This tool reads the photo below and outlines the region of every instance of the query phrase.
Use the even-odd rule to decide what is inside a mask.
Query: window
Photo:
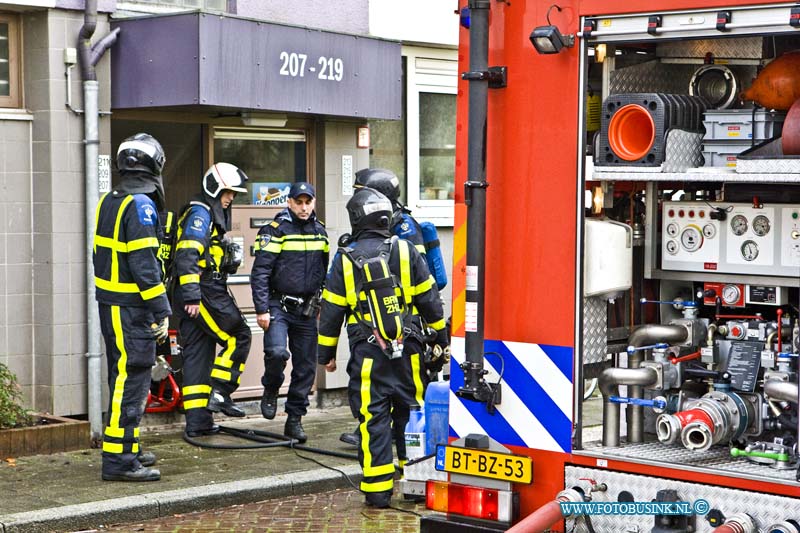
[[[457,71],[457,52],[453,50],[403,47],[404,96],[402,121],[371,121],[372,148],[370,154],[370,166],[391,169],[399,176],[403,184],[403,200],[412,209],[415,217],[443,225],[452,225],[454,196]]]
[[[19,33],[19,22],[17,16],[0,13],[0,107],[20,107],[21,103],[20,70],[20,57],[18,37]]]
[[[285,205],[291,183],[308,180],[307,150],[305,133],[301,131],[279,131],[227,128],[214,128],[214,161],[224,161],[235,165],[244,171],[249,179],[247,183],[248,194],[238,194],[234,200],[234,204],[276,206]]]

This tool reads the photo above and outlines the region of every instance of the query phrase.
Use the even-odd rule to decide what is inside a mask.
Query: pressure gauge
[[[715,237],[716,235],[716,227],[712,224],[706,224],[703,228],[703,236],[706,238],[711,239]]]
[[[730,284],[723,286],[721,296],[724,303],[729,305],[733,305],[739,302],[741,295],[741,291],[738,286]]]
[[[752,224],[753,232],[758,236],[765,236],[770,230],[770,221],[768,217],[763,215],[757,215],[753,220]]]
[[[666,248],[667,252],[673,255],[677,254],[679,247],[678,243],[674,240],[669,240],[666,244]]]
[[[737,236],[741,236],[746,232],[748,228],[748,224],[747,219],[744,215],[736,215],[732,218],[730,223],[732,232]]]
[[[685,228],[681,234],[680,240],[682,245],[687,252],[695,252],[702,246],[703,238],[700,230],[697,226],[691,225]]]
[[[758,245],[755,241],[751,240],[747,240],[742,244],[740,249],[743,257],[746,261],[754,261],[758,257],[759,251]]]
[[[678,235],[679,229],[678,225],[675,223],[671,223],[666,226],[666,231],[667,235],[671,237],[675,237]]]

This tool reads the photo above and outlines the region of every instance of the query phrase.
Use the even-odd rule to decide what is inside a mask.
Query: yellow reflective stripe
[[[410,268],[410,255],[407,241],[402,240],[398,241],[399,245],[400,276],[403,295],[406,305],[410,305],[412,300],[411,288],[412,286]]]
[[[277,243],[271,241],[271,242],[267,244],[267,246],[263,248],[264,251],[272,253],[280,253],[282,249],[282,247],[281,243]]]
[[[191,240],[182,240],[176,245],[176,250],[185,249],[197,249],[198,253],[203,254],[205,250],[205,248],[203,244],[197,241]]]
[[[141,291],[141,296],[144,301],[149,300],[161,295],[165,293],[166,291],[165,287],[163,283],[159,283],[159,284],[144,291]]]
[[[104,432],[107,436],[115,438],[120,438],[120,439],[124,437],[124,428],[118,427],[106,427]]]
[[[419,295],[423,294],[428,291],[433,287],[434,281],[433,277],[429,275],[429,278],[423,282],[413,287],[412,292],[413,295]]]
[[[207,394],[211,392],[211,385],[206,385],[201,384],[197,385],[184,386],[182,389],[182,394],[185,396],[193,394]]]
[[[205,408],[208,404],[208,398],[203,398],[201,399],[190,400],[188,401],[184,400],[183,405],[184,409]]]
[[[148,237],[134,240],[127,243],[127,251],[130,252],[146,248],[158,248],[159,244],[158,239],[154,237]]]
[[[95,285],[99,288],[110,292],[125,293],[138,293],[139,291],[138,285],[134,283],[122,283],[105,280],[95,276]]]
[[[334,337],[326,336],[318,333],[318,344],[322,346],[336,347],[338,343],[338,337]]]
[[[322,295],[322,299],[328,302],[341,307],[347,307],[347,301],[346,297],[336,294],[324,288]]]
[[[112,431],[120,427],[121,408],[125,383],[127,378],[127,354],[124,342],[124,337],[121,318],[121,307],[112,305],[110,308],[112,320],[112,327],[114,334],[117,348],[120,353],[119,359],[117,363],[117,368],[118,374],[115,381],[113,395],[111,399],[111,411],[108,426]],[[115,453],[123,453],[120,444],[120,451]]]
[[[200,274],[187,274],[179,276],[179,284],[184,285],[192,283],[200,283]]]
[[[114,443],[103,441],[102,451],[104,452],[118,454],[123,454],[123,445],[120,443]]]
[[[391,463],[389,464],[373,467],[369,467],[365,466],[363,470],[363,475],[366,476],[371,477],[389,474],[393,474],[395,471],[395,465]]]
[[[420,355],[417,353],[411,355],[410,360],[411,363],[413,380],[415,388],[415,400],[422,410],[424,406],[424,387],[420,375]]]
[[[103,202],[108,194],[109,193],[104,193],[99,199],[98,203],[96,207],[95,218],[95,240],[99,237],[96,233],[99,222],[99,216]],[[95,241],[94,248],[94,251],[97,252],[97,246]]]
[[[121,222],[122,216],[126,208],[133,200],[133,196],[127,196],[122,202],[117,213],[117,217],[115,222],[113,238],[114,241],[119,241],[119,235],[121,227]],[[119,260],[117,251],[112,251],[111,276],[110,281],[116,284],[119,280]]]
[[[139,450],[139,446],[138,442],[134,442],[132,445],[132,446],[131,450],[133,454],[138,454]]]
[[[141,428],[137,427],[135,428],[134,429],[134,437],[138,438],[140,434],[140,429]]]
[[[211,372],[211,377],[225,381],[232,381],[232,372],[223,371],[218,369],[213,369]]]
[[[367,429],[367,425],[372,418],[372,414],[369,411],[368,407],[371,401],[371,371],[373,364],[373,359],[364,358],[360,374],[361,381],[360,390],[361,402],[360,413],[365,420],[358,426],[361,433],[361,444],[363,456],[363,466],[364,470],[372,467],[372,455],[370,449],[370,437]]]
[[[446,322],[444,318],[443,318],[439,320],[428,324],[433,329],[438,331],[444,329],[446,325]]]
[[[356,305],[355,280],[353,274],[353,266],[350,260],[344,255],[342,255],[343,279],[344,277],[346,300],[348,305],[351,309],[355,309]]]
[[[215,365],[220,366],[224,368],[232,368],[234,363],[231,359],[227,359],[227,360],[220,358],[222,357],[216,357],[214,363]]]
[[[428,252],[427,251],[424,244],[418,244],[414,247],[423,255],[424,255]]]
[[[281,251],[327,251],[328,247],[328,243],[324,241],[304,242],[299,242],[287,240],[281,245]],[[270,247],[272,243],[271,242],[267,247],[268,252]]]
[[[358,320],[355,315],[351,314],[348,318],[347,320],[347,324],[357,324],[358,322]]]
[[[400,469],[403,469],[407,463],[409,461],[406,459],[398,459],[398,465]]]
[[[94,241],[95,249],[99,246],[104,248],[108,248],[114,251],[123,253],[127,253],[128,249],[127,245],[124,243],[116,241],[112,238],[96,235]]]
[[[390,479],[386,481],[376,482],[371,483],[363,481],[360,484],[360,489],[364,492],[380,492],[389,491],[393,490],[393,480]]]

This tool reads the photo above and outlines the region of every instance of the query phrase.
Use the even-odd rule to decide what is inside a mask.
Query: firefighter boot
[[[150,467],[155,464],[157,459],[154,453],[149,451],[141,451],[137,458],[140,464],[144,467]]]
[[[349,445],[355,446],[359,446],[361,437],[359,428],[361,426],[357,426],[353,432],[346,432],[341,434],[339,438],[340,441]]]
[[[284,435],[293,439],[295,439],[301,444],[307,442],[307,436],[301,424],[301,417],[294,415],[288,415],[284,429]]]
[[[269,391],[265,389],[262,396],[260,407],[262,414],[265,419],[271,420],[275,418],[277,409],[277,391]]]
[[[212,391],[208,402],[207,409],[212,412],[221,412],[230,417],[244,417],[245,413],[244,410],[237,406],[230,397],[230,396],[218,390],[214,389]]]
[[[133,482],[152,481],[156,481],[160,480],[160,472],[158,469],[154,469],[142,467],[136,470],[112,474],[102,473],[102,479],[106,481],[129,481]]]

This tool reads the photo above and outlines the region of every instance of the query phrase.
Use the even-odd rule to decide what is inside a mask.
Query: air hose
[[[184,433],[182,438],[188,443],[196,447],[215,449],[257,449],[283,447],[346,459],[358,460],[358,455],[317,448],[300,444],[298,440],[289,438],[281,434],[252,429],[242,429],[220,425],[220,432],[241,439],[254,442],[251,444],[219,444],[193,438]]]

